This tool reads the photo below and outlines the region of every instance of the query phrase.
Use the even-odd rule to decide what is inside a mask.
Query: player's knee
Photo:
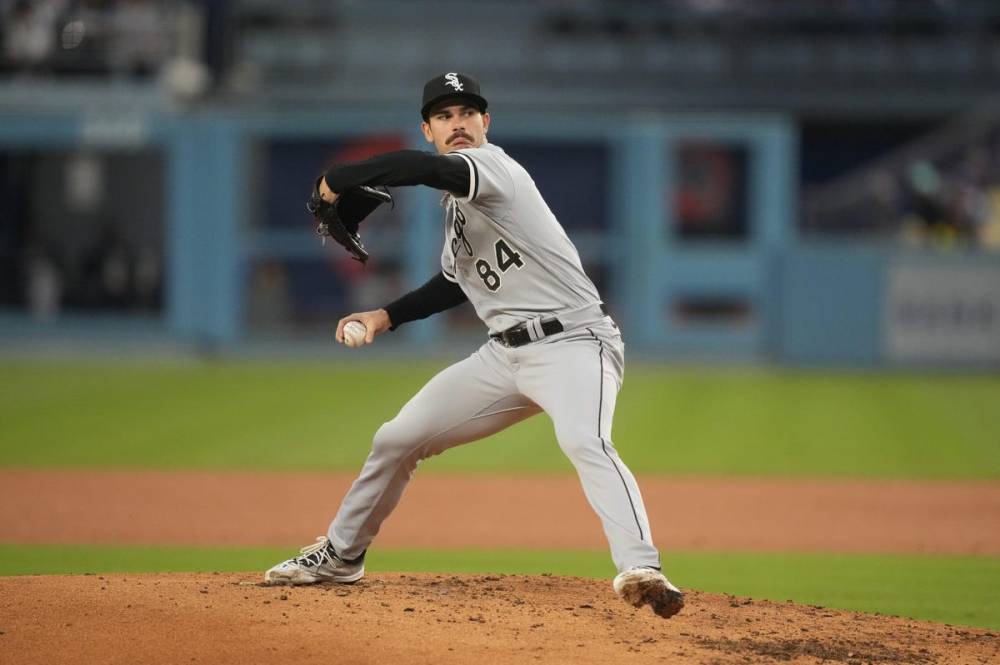
[[[378,430],[373,439],[373,452],[388,457],[397,457],[405,455],[411,451],[415,442],[412,433],[395,420],[384,423]]]
[[[577,427],[557,431],[557,436],[560,447],[564,453],[573,462],[585,460],[589,456],[600,452],[602,448],[602,441],[593,431],[587,431]]]

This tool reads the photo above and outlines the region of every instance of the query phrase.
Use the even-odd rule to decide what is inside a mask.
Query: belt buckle
[[[509,339],[507,333],[509,331],[502,331],[490,336],[497,341],[506,348],[510,348],[511,347]]]
[[[526,330],[526,325],[522,323],[517,325],[502,332],[501,335],[504,345],[510,348],[516,348],[513,338],[516,334],[520,333]]]

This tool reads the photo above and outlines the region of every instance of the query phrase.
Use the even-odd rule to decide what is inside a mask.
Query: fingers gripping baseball
[[[339,321],[335,335],[337,342],[351,346],[358,346],[371,344],[375,336],[389,329],[391,322],[387,313],[384,309],[350,314]],[[356,322],[361,324],[365,329],[363,341],[353,343],[345,338],[345,326],[350,322]]]

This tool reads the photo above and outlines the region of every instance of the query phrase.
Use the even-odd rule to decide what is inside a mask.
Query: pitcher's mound
[[[250,663],[387,663],[394,665],[417,663],[720,663],[986,663],[1000,660],[1000,637],[990,632],[896,618],[688,591],[685,610],[669,621],[625,605],[614,595],[609,581],[559,577],[410,574],[375,574],[352,586],[259,587],[260,574],[218,574],[38,576],[0,578],[0,662],[7,664],[110,663],[246,665]]]

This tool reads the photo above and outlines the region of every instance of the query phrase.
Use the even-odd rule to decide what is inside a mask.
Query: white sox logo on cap
[[[479,84],[477,80],[469,75],[456,72],[449,72],[435,76],[425,84],[423,92],[421,114],[426,122],[429,118],[428,113],[434,105],[440,102],[458,97],[464,99],[484,114],[487,108],[487,101],[480,93]]]

